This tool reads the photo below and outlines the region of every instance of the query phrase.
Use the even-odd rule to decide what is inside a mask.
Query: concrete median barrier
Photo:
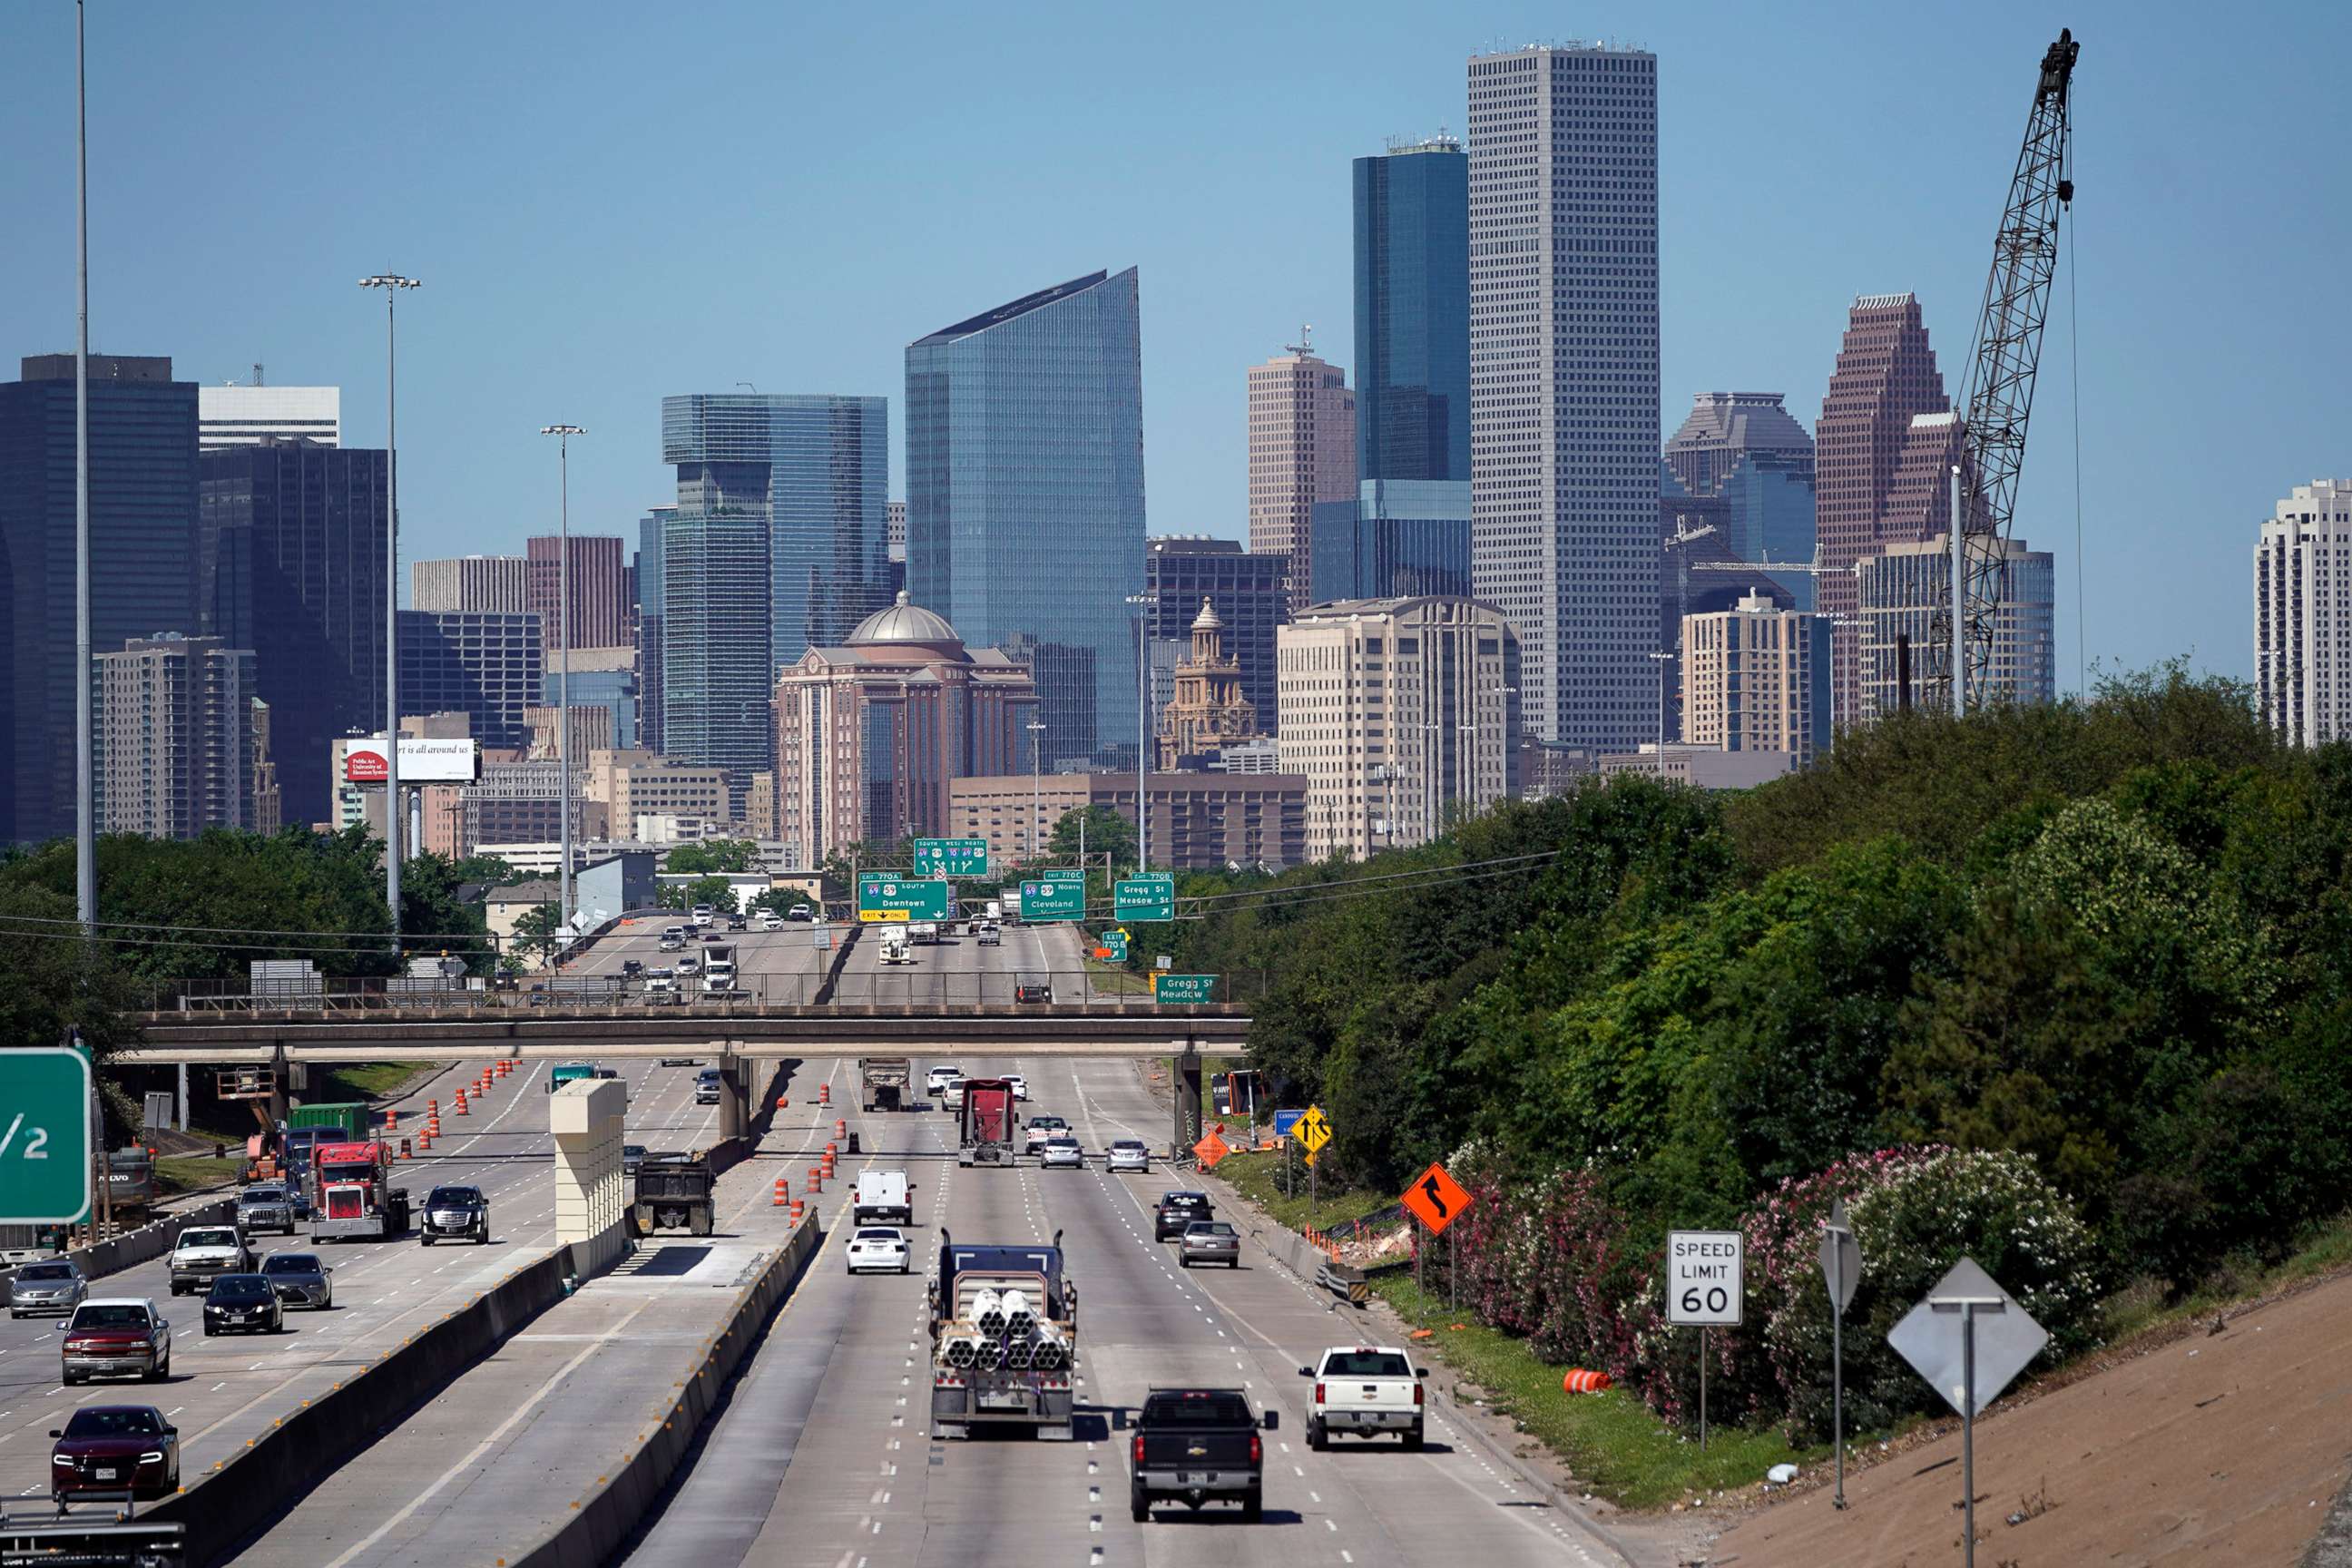
[[[165,1215],[123,1235],[63,1254],[77,1263],[85,1276],[94,1280],[172,1252],[181,1230],[188,1226],[232,1223],[236,1210],[236,1199],[231,1197],[215,1200],[181,1213]],[[0,1272],[0,1295],[5,1295],[5,1281],[13,1277],[13,1269]]]
[[[410,1336],[406,1341],[282,1416],[268,1431],[227,1460],[190,1479],[181,1493],[156,1505],[144,1517],[186,1524],[188,1568],[198,1568],[224,1559],[248,1537],[276,1519],[375,1437],[452,1384],[462,1373],[562,1297],[574,1268],[570,1247],[560,1247],[520,1268],[503,1281]]]
[[[593,1568],[613,1558],[661,1497],[731,1377],[760,1336],[765,1323],[793,1286],[823,1237],[816,1225],[795,1226],[791,1237],[753,1282],[745,1287],[721,1324],[701,1365],[688,1378],[675,1404],[644,1432],[636,1447],[622,1455],[606,1482],[577,1500],[566,1521],[550,1535],[510,1561],[509,1568]]]

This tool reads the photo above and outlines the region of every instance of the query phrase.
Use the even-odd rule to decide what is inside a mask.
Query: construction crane
[[[2010,538],[2048,304],[2059,254],[2060,219],[2074,195],[2071,152],[2070,84],[2080,45],[2063,29],[2043,56],[2022,142],[1996,239],[1992,264],[1975,334],[1956,458],[1960,537],[1955,541],[1955,570],[1961,618],[1956,639],[1948,604],[1939,604],[1932,623],[1923,682],[1927,704],[1964,712],[1969,690],[1984,691],[1991,666],[2006,545]],[[1956,642],[1963,679],[1948,692]]]

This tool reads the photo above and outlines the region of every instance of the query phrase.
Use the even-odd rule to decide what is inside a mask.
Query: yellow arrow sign
[[[1318,1107],[1309,1106],[1292,1127],[1291,1133],[1310,1154],[1317,1152],[1329,1142],[1333,1134],[1329,1122]]]

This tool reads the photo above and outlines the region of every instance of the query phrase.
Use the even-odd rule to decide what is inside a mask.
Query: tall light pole
[[[1138,787],[1138,876],[1148,872],[1149,817],[1148,787],[1150,751],[1149,715],[1150,678],[1147,643],[1150,620],[1148,607],[1154,603],[1153,595],[1140,594],[1126,595],[1126,604],[1139,608],[1139,753],[1137,773]]]
[[[1042,823],[1042,760],[1043,738],[1046,726],[1040,721],[1033,719],[1026,727],[1032,736],[1033,756],[1033,821],[1029,842],[1030,860],[1034,870],[1041,852]]]
[[[560,910],[562,924],[568,929],[573,918],[572,800],[572,775],[569,764],[569,728],[568,673],[570,645],[569,622],[568,440],[571,434],[585,434],[584,427],[572,425],[551,425],[541,428],[541,434],[559,437],[560,474],[559,604],[557,613],[559,650],[557,745],[562,801]]]
[[[400,290],[419,287],[421,281],[390,272],[361,279],[360,287],[383,289],[387,306],[387,437],[385,594],[386,889],[395,955],[401,931],[402,809],[398,752],[397,647],[396,373],[394,305]]]
[[[75,595],[76,640],[76,865],[77,910],[86,942],[95,941],[97,914],[93,735],[91,578],[91,531],[89,514],[88,403],[88,255],[86,131],[85,5],[77,0],[77,248],[78,318],[76,360],[76,564]]]

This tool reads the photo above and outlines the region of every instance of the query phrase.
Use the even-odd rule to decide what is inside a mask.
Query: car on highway
[[[1195,1512],[1212,1500],[1239,1503],[1244,1522],[1262,1520],[1264,1450],[1260,1431],[1278,1430],[1278,1414],[1269,1409],[1261,1418],[1254,1415],[1243,1389],[1188,1388],[1150,1389],[1135,1423],[1131,1443],[1130,1502],[1132,1521],[1145,1522],[1155,1500],[1181,1500]]]
[[[1202,1220],[1188,1225],[1179,1240],[1180,1266],[1189,1268],[1196,1264],[1222,1263],[1231,1268],[1238,1268],[1240,1258],[1240,1237],[1234,1227],[1227,1222]]]
[[[254,1184],[244,1189],[238,1195],[236,1220],[238,1228],[248,1235],[263,1230],[274,1230],[289,1236],[294,1234],[297,1217],[292,1194],[284,1185],[272,1183]]]
[[[963,1075],[960,1068],[944,1065],[934,1065],[928,1072],[926,1083],[926,1094],[931,1096],[940,1096],[946,1093],[946,1086],[951,1082],[960,1082]]]
[[[623,1152],[623,1173],[625,1176],[635,1177],[647,1153],[646,1146],[635,1143],[625,1143]]]
[[[1107,1169],[1114,1173],[1148,1173],[1150,1169],[1149,1151],[1143,1141],[1133,1139],[1115,1140],[1108,1147],[1106,1162]]]
[[[740,911],[727,915],[726,925],[730,931],[746,931],[749,928],[749,917]]]
[[[973,932],[979,945],[1002,945],[1003,937],[1001,925],[993,921],[974,922]]]
[[[1047,1140],[1040,1152],[1041,1168],[1083,1168],[1085,1163],[1084,1152],[1075,1137],[1056,1136]]]
[[[88,1297],[89,1284],[78,1265],[70,1258],[50,1257],[20,1267],[8,1283],[10,1318],[20,1319],[35,1313],[52,1312],[68,1316]]]
[[[234,1226],[187,1226],[178,1233],[168,1264],[170,1291],[174,1296],[205,1290],[214,1278],[223,1273],[250,1271],[256,1261],[240,1231]]]
[[[712,905],[706,903],[694,905],[691,910],[691,923],[698,928],[707,926],[710,923],[716,912]]]
[[[1026,1124],[1024,1152],[1036,1153],[1041,1152],[1045,1143],[1055,1136],[1068,1135],[1069,1130],[1066,1121],[1062,1117],[1049,1113],[1032,1117]]]
[[[478,1186],[453,1184],[434,1186],[419,1212],[418,1226],[422,1246],[429,1247],[443,1239],[457,1240],[470,1239],[480,1245],[488,1244],[488,1200]]]
[[[152,1405],[91,1405],[77,1410],[63,1428],[49,1430],[53,1439],[49,1489],[52,1499],[60,1508],[78,1493],[119,1494],[128,1491],[135,1500],[145,1500],[174,1494],[181,1485],[181,1459],[177,1429]]]
[[[1164,1193],[1158,1201],[1154,1213],[1154,1240],[1160,1241],[1181,1237],[1192,1223],[1212,1218],[1212,1207],[1208,1195],[1199,1191],[1178,1190]]]
[[[665,929],[660,935],[656,949],[661,952],[675,952],[682,950],[686,936],[685,927],[674,925]]]
[[[696,1103],[715,1105],[720,1102],[723,1092],[723,1082],[719,1068],[706,1066],[698,1074],[696,1087]]]
[[[206,1338],[220,1332],[278,1332],[283,1330],[283,1305],[269,1278],[259,1271],[224,1274],[214,1279],[202,1305],[203,1333]]]
[[[1018,1004],[1051,1004],[1054,1000],[1053,991],[1047,977],[1042,974],[1026,973],[1016,976],[1014,1001]]]
[[[1003,1080],[1013,1088],[1016,1100],[1025,1101],[1030,1099],[1029,1088],[1024,1076],[1018,1074],[1006,1074]]]
[[[908,932],[909,940],[918,944],[937,944],[940,940],[940,928],[937,923],[929,921],[918,921],[908,924]]]
[[[1307,1439],[1310,1449],[1323,1451],[1334,1433],[1351,1433],[1367,1437],[1392,1431],[1401,1436],[1406,1450],[1421,1449],[1424,1432],[1423,1380],[1429,1371],[1415,1366],[1401,1347],[1327,1347],[1316,1363],[1298,1367],[1300,1376],[1313,1379],[1314,1393],[1307,1418]]]
[[[70,1387],[90,1377],[130,1373],[153,1382],[166,1379],[170,1376],[172,1340],[169,1321],[157,1310],[152,1299],[127,1297],[86,1300],[76,1310],[61,1336],[61,1382]]]
[[[682,1005],[684,997],[677,980],[671,973],[666,970],[656,973],[646,980],[644,990],[645,1002],[650,1005]]]
[[[776,932],[781,931],[783,923],[782,918],[771,909],[761,914],[758,922],[758,930],[763,932]]]
[[[904,1233],[895,1226],[861,1226],[854,1232],[845,1250],[846,1271],[851,1274],[877,1271],[909,1273],[911,1266],[911,1250]]]
[[[259,1273],[268,1280],[282,1303],[320,1310],[332,1309],[331,1268],[314,1253],[274,1253],[262,1260]]]
[[[700,972],[701,961],[697,954],[691,952],[682,953],[675,966],[675,973],[680,977],[696,974]]]

